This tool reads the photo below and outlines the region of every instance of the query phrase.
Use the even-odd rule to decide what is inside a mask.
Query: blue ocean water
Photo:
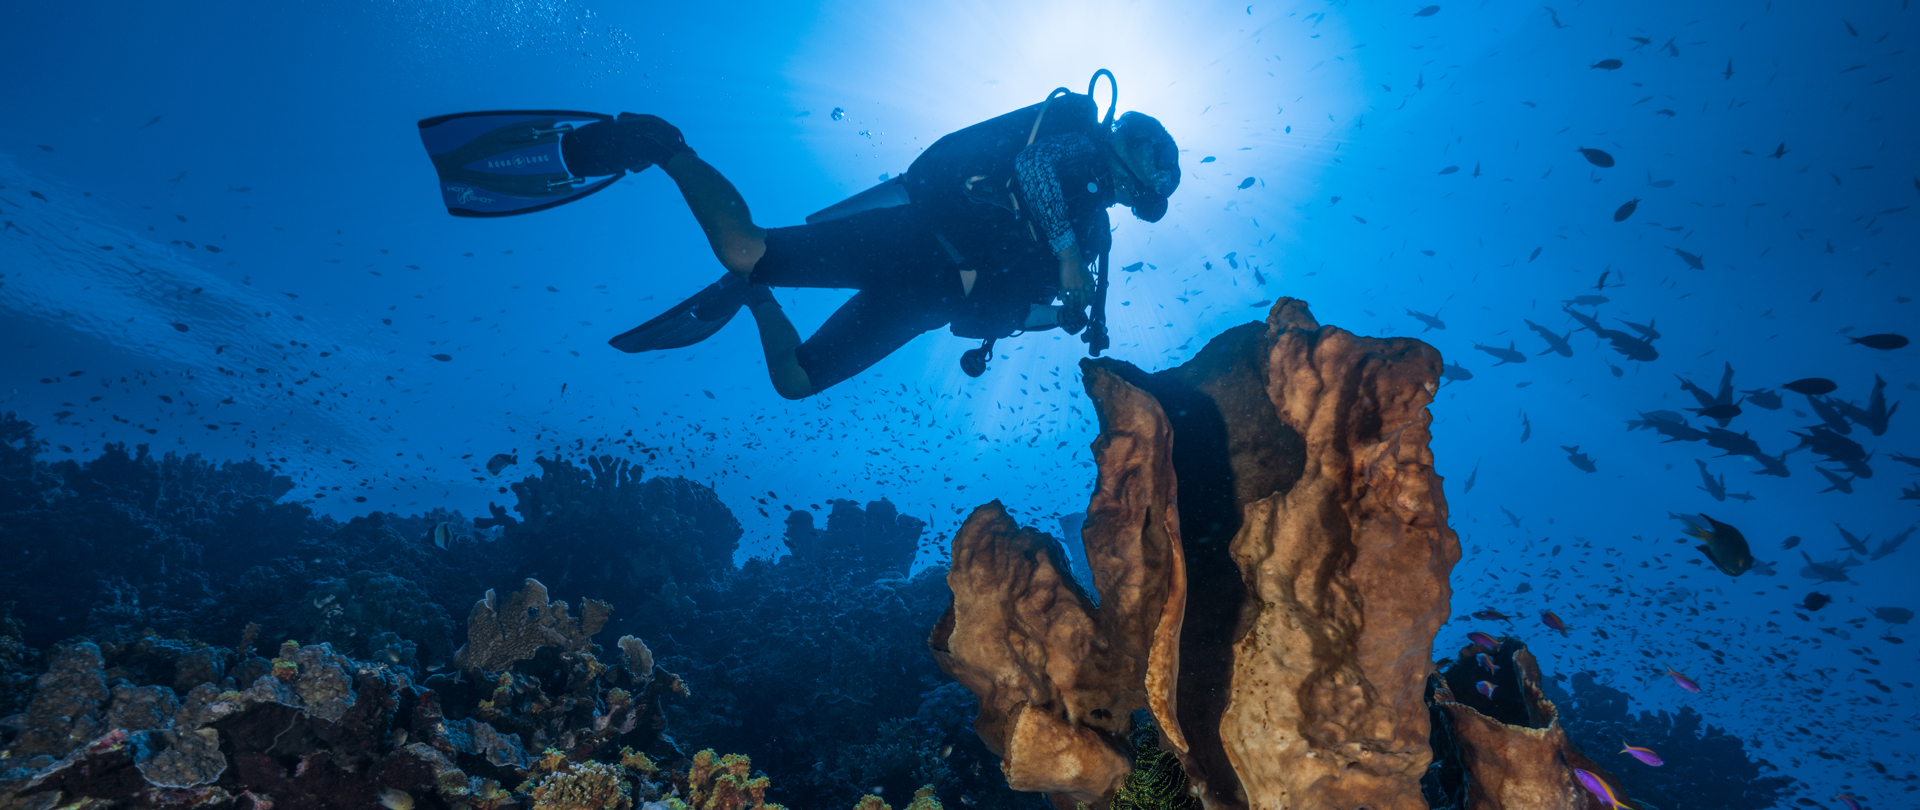
[[[1850,338],[1917,332],[1916,284],[1915,18],[1905,2],[1788,3],[1442,4],[1084,2],[651,4],[357,1],[304,4],[15,4],[0,35],[0,339],[5,409],[32,420],[60,457],[92,458],[107,441],[271,462],[298,482],[289,496],[335,517],[511,503],[483,461],[609,453],[712,485],[746,527],[742,556],[775,555],[786,511],[840,498],[887,499],[929,525],[918,567],[934,565],[964,513],[993,498],[1045,529],[1086,505],[1095,425],[1077,379],[1083,343],[1053,331],[1002,341],[986,376],[967,378],[957,359],[977,342],[932,332],[851,381],[798,403],[775,396],[746,318],[697,348],[629,357],[604,342],[717,279],[722,272],[671,182],[654,169],[556,211],[487,221],[447,217],[413,122],[446,112],[525,108],[657,113],[736,184],[762,226],[786,225],[902,170],[937,137],[1114,71],[1122,108],[1156,115],[1179,142],[1184,180],[1164,221],[1148,225],[1116,209],[1110,355],[1152,370],[1175,365],[1284,295],[1310,301],[1319,320],[1368,335],[1417,335],[1473,376],[1447,382],[1433,407],[1436,456],[1466,556],[1454,573],[1456,623],[1443,628],[1436,655],[1454,652],[1483,607],[1513,615],[1547,672],[1591,671],[1648,710],[1693,708],[1824,802],[1840,791],[1888,807],[1914,789],[1916,663],[1905,619],[1916,550],[1855,553],[1840,527],[1876,549],[1920,518],[1920,441],[1902,408],[1882,433],[1852,425],[1871,477],[1803,450],[1784,456],[1785,478],[1698,441],[1668,441],[1627,421],[1699,405],[1676,381],[1779,394],[1777,410],[1749,398],[1729,426],[1777,458],[1822,420],[1787,381],[1831,378],[1837,398],[1867,408],[1878,376],[1889,408],[1920,393],[1920,349],[1875,350]],[[1743,531],[1761,567],[1731,579],[1697,554],[1671,513],[1706,513]],[[1658,359],[1632,360],[1581,326],[1568,309],[1620,331],[1650,324]],[[803,335],[821,324],[847,293],[778,290]],[[1801,569],[1852,555],[1845,582],[1821,582]],[[1701,695],[1675,689],[1664,663],[1701,682]],[[1570,358],[1552,352],[1529,322],[1569,341]],[[1533,618],[1549,608],[1574,628],[1562,636]],[[1527,362],[1503,364],[1475,346],[1517,349]]]

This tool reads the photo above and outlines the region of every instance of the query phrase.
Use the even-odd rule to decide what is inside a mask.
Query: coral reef
[[[669,693],[687,694],[678,678],[656,667],[640,680],[626,667],[601,664],[581,633],[601,622],[566,617],[563,604],[548,605],[537,583],[531,583],[510,605],[539,603],[541,616],[518,629],[554,630],[549,644],[496,645],[488,650],[526,650],[495,670],[474,667],[417,682],[406,667],[352,660],[325,644],[282,643],[275,659],[152,636],[128,643],[77,643],[54,649],[25,714],[4,720],[21,733],[0,757],[0,807],[49,807],[90,802],[130,807],[307,807],[372,806],[395,795],[434,807],[500,807],[517,797],[528,808],[618,807],[653,771],[653,760],[684,760],[666,733],[660,703]],[[638,794],[659,797],[662,787],[648,783]],[[548,752],[537,760],[527,757],[527,748]]]
[[[1624,797],[1630,796],[1613,773],[1592,760],[1571,741],[1560,723],[1558,708],[1544,695],[1538,663],[1518,639],[1507,637],[1489,654],[1498,669],[1490,675],[1474,660],[1483,649],[1473,644],[1464,648],[1429,680],[1427,700],[1433,711],[1435,748],[1443,752],[1442,762],[1423,785],[1432,806],[1492,810],[1535,808],[1539,810],[1588,810],[1595,800],[1574,775],[1575,768],[1585,770],[1610,783]],[[1476,685],[1483,680],[1493,687],[1491,696],[1478,691]]]
[[[900,514],[895,506],[885,499],[869,502],[863,510],[853,501],[837,499],[831,501],[825,530],[815,529],[812,512],[797,510],[787,516],[785,543],[795,561],[841,569],[858,578],[904,577],[909,573],[925,524],[916,518]]]
[[[1202,803],[1210,807],[1345,806],[1420,808],[1419,781],[1431,757],[1422,691],[1426,650],[1446,613],[1449,571],[1459,555],[1427,447],[1430,404],[1440,368],[1438,353],[1419,341],[1369,339],[1317,323],[1298,300],[1282,299],[1265,323],[1230,329],[1184,366],[1152,374],[1112,360],[1083,361],[1085,385],[1099,412],[1102,432],[1094,447],[1100,476],[1082,533],[1099,600],[1097,609],[1072,581],[1057,542],[1011,522],[997,503],[977,509],[953,541],[953,607],[929,638],[937,661],[981,698],[978,733],[998,752],[1012,787],[1056,793],[1056,801],[1109,802],[1127,778],[1126,736],[1131,710],[1148,708]]]
[[[579,618],[569,616],[567,602],[549,602],[547,589],[538,580],[526,579],[521,590],[501,602],[490,589],[483,599],[475,603],[467,622],[468,641],[455,654],[456,663],[463,669],[499,670],[530,657],[541,647],[555,647],[570,653],[584,653],[591,645],[590,637],[604,625],[611,611],[611,605],[595,600],[585,600]]]
[[[316,583],[290,617],[292,635],[318,642],[326,642],[347,656],[414,667],[423,672],[428,665],[448,663],[452,656],[451,632],[453,626],[445,611],[414,583],[395,575],[360,570],[345,578],[327,579]]]

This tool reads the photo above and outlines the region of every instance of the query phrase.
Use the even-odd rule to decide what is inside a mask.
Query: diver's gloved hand
[[[656,116],[622,112],[615,121],[590,123],[567,133],[561,137],[562,156],[571,174],[582,177],[594,177],[614,174],[622,170],[639,172],[652,165],[664,165],[678,153],[696,154],[686,144],[679,130]]]

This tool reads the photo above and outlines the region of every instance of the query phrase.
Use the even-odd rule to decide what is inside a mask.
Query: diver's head
[[[1119,117],[1108,137],[1112,158],[1115,194],[1118,202],[1129,207],[1138,219],[1157,223],[1167,212],[1168,198],[1180,183],[1177,146],[1160,122],[1148,115],[1130,111]]]

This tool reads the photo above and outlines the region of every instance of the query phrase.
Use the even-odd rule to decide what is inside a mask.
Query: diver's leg
[[[727,270],[744,278],[751,274],[755,265],[766,251],[765,230],[752,222],[748,206],[735,187],[711,165],[689,151],[676,153],[663,167],[679,187],[689,207],[704,231],[716,256]]]
[[[801,343],[797,331],[777,303],[767,301],[752,305],[749,309],[757,323],[770,379],[777,392],[784,398],[791,400],[801,399],[814,393],[808,373],[798,362],[795,350]]]

